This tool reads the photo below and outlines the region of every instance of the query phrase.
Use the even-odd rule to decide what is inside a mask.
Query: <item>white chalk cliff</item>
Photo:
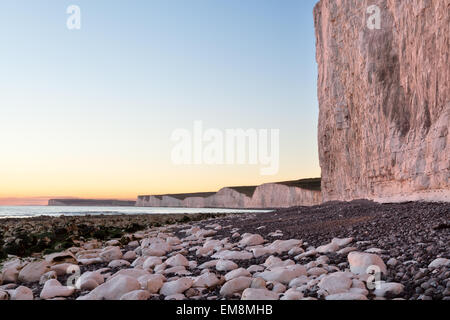
[[[256,187],[224,188],[216,193],[205,194],[177,195],[147,196],[139,196],[135,206],[146,207],[180,207],[203,208],[274,208],[300,206],[311,206],[320,204],[322,199],[320,190],[305,189],[294,185],[273,183],[269,183]]]
[[[450,137],[449,133],[450,111],[450,0],[321,0],[314,9],[317,44],[318,80],[318,93],[320,109],[318,134],[320,161],[322,172],[322,193],[324,201],[337,200],[345,201],[363,198],[382,202],[414,200],[450,201]],[[380,29],[374,22],[379,8]]]

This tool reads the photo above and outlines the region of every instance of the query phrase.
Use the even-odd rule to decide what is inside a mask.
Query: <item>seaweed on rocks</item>
[[[21,219],[13,218],[3,219],[0,228],[0,261],[6,258],[8,254],[20,257],[28,257],[38,253],[47,254],[62,251],[71,247],[76,246],[76,242],[80,240],[83,241],[94,239],[105,241],[112,239],[122,239],[125,235],[130,234],[153,227],[160,227],[164,225],[174,225],[178,223],[185,223],[188,221],[198,221],[214,217],[219,217],[223,215],[217,214],[169,215],[162,214],[160,215],[124,215],[108,216],[104,215],[94,216],[89,215],[73,217],[64,216],[58,217],[52,217],[40,216],[31,218]],[[122,243],[127,243],[125,238]]]

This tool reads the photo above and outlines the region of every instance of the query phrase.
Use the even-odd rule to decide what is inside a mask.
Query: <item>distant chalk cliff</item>
[[[217,192],[209,193],[176,194],[170,195],[155,195],[139,196],[135,206],[148,207],[180,207],[203,208],[276,208],[298,206],[311,206],[320,204],[322,200],[320,188],[320,179],[307,179],[303,180],[264,184],[260,186],[240,187],[226,187]]]
[[[135,206],[135,201],[113,200],[105,200],[83,199],[51,199],[47,202],[49,206]]]

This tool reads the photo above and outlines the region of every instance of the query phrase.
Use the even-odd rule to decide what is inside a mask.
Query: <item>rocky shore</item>
[[[213,300],[217,299],[244,300],[372,300],[376,299],[449,300],[450,296],[450,228],[450,203],[431,203],[377,204],[366,201],[356,201],[349,203],[329,203],[314,207],[302,207],[279,210],[274,213],[264,213],[190,218],[178,217],[179,221],[156,222],[142,221],[150,218],[146,216],[128,217],[44,218],[29,222],[2,222],[3,241],[11,245],[9,238],[14,230],[41,227],[43,231],[50,226],[64,225],[68,236],[73,238],[72,243],[61,250],[41,256],[37,253],[32,257],[22,258],[10,256],[4,261],[0,278],[0,299],[7,300],[35,299],[124,300]],[[95,231],[97,225],[112,231],[120,228],[121,234],[108,233],[101,239],[82,231],[81,224],[91,226]],[[75,224],[79,228],[69,232],[68,226]],[[135,223],[140,226],[129,229]],[[76,219],[86,219],[83,223]]]
[[[154,227],[192,221],[196,221],[213,217],[220,217],[220,214],[188,214],[184,215],[174,214],[153,214],[151,215],[101,215],[67,216],[55,217],[41,216],[24,219],[16,218],[0,219],[0,263],[8,254],[21,257],[36,256],[61,251],[89,239],[94,239],[103,241],[121,237],[126,234]]]

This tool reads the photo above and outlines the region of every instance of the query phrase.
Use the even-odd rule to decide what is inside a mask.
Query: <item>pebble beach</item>
[[[274,212],[226,215],[170,216],[143,216],[47,217],[27,219],[5,219],[1,226],[3,258],[1,265],[0,300],[258,300],[450,300],[450,253],[448,247],[450,240],[450,204],[413,202],[400,204],[378,204],[367,201],[356,201],[348,203],[328,203],[320,206],[283,209]],[[32,243],[35,252],[24,252],[18,239]],[[19,238],[17,234],[40,235]]]

